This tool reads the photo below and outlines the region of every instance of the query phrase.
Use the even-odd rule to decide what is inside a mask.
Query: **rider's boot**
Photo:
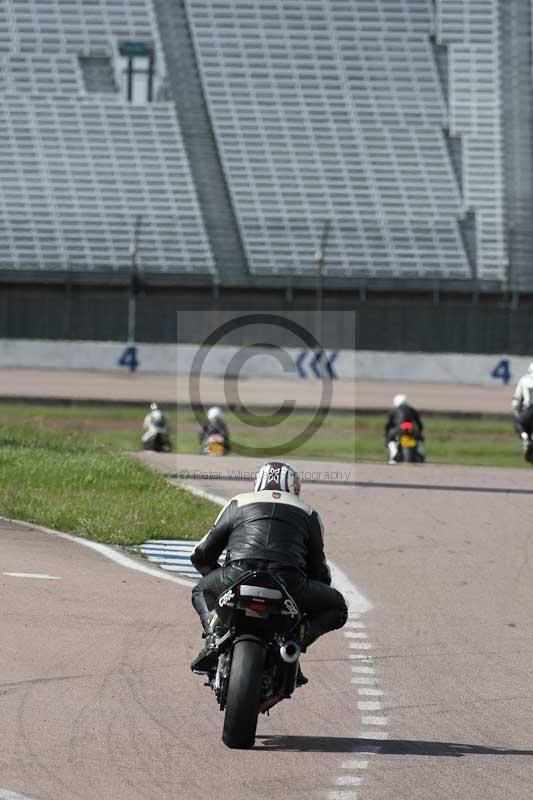
[[[299,663],[298,668],[298,670],[296,678],[296,687],[300,687],[305,685],[308,683],[308,679],[304,676]]]
[[[310,624],[308,619],[304,618],[301,623],[297,639],[299,645],[302,653],[306,652],[310,637]],[[298,670],[296,678],[296,687],[300,687],[307,684],[308,680],[301,670],[301,666],[299,662],[298,666]]]
[[[533,460],[533,444],[527,432],[523,431],[520,435],[523,449],[524,453],[524,459],[529,462]]]
[[[388,442],[389,458],[388,464],[397,464],[396,458],[398,454],[398,445],[396,441],[392,440]]]
[[[212,670],[216,667],[218,655],[220,654],[222,646],[229,632],[222,626],[215,611],[211,611],[208,615],[200,617],[204,631],[205,645],[196,657],[191,663],[191,670],[194,672],[208,672]]]

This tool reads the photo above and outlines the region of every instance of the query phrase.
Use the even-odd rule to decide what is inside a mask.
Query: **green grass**
[[[513,428],[511,420],[483,420],[440,418],[427,417],[424,421],[426,438],[426,453],[428,462],[467,465],[532,468],[523,460],[520,444]],[[382,416],[356,416],[356,460],[383,461],[385,457],[383,434],[384,421]]]
[[[88,440],[119,452],[139,450],[141,427],[146,409],[127,407],[92,407],[10,404],[0,404],[0,424],[20,424],[37,428],[83,434]],[[354,461],[354,418],[347,415],[330,413],[318,431],[302,446],[292,451],[291,455],[300,458]],[[310,414],[294,413],[285,421],[271,427],[261,423],[261,418],[244,415],[242,420],[228,411],[225,418],[233,437],[247,447],[275,446],[283,443],[297,435],[310,422]],[[198,434],[200,427],[192,411],[167,411],[172,427],[173,448],[180,453],[199,452]]]
[[[95,540],[115,544],[137,544],[149,538],[197,538],[207,530],[218,512],[218,507],[171,486],[163,478],[121,452],[138,449],[143,410],[132,408],[41,406],[9,404],[0,406],[0,515],[37,523]],[[531,468],[522,460],[520,447],[510,421],[433,419],[426,418],[426,449],[428,461],[435,463],[518,467]],[[321,459],[385,461],[386,455],[383,439],[384,418],[380,415],[355,417],[355,436],[352,417],[330,413],[322,428],[292,456]],[[198,423],[192,413],[170,414],[179,453],[198,452]],[[272,444],[276,429],[247,424],[227,414],[228,425],[242,443],[252,446]],[[310,418],[305,414],[296,414],[277,428],[277,434],[287,439],[303,428]]]
[[[23,425],[39,432],[47,431],[61,433],[65,436],[80,435],[86,444],[97,445],[108,451],[121,452],[138,449],[140,444],[140,430],[145,410],[141,408],[121,407],[38,406],[19,404],[0,405],[0,425]],[[436,463],[500,466],[529,467],[522,459],[519,444],[510,420],[484,420],[437,418],[425,417],[427,460]],[[322,427],[304,445],[284,457],[347,461],[359,460],[384,461],[386,456],[383,440],[384,417],[380,415],[362,416],[353,417],[332,412],[327,417]],[[263,426],[260,420],[244,415],[243,421],[228,411],[226,417],[231,433],[242,443],[250,447],[268,445],[291,438],[305,427],[311,417],[305,413],[296,413],[274,428]],[[173,429],[174,448],[180,453],[198,452],[198,423],[193,413],[185,411],[170,411],[169,415]]]
[[[163,478],[121,452],[138,449],[144,409],[125,407],[38,406],[19,404],[0,405],[0,515],[42,524],[99,541],[121,544],[139,543],[147,538],[197,538],[205,532],[218,512],[217,507],[169,486]],[[426,417],[426,449],[428,462],[530,468],[522,459],[521,450],[510,420],[458,420]],[[286,457],[345,460],[385,461],[386,453],[383,438],[384,417],[380,415],[355,417],[345,415],[330,413],[320,430],[302,447]],[[302,429],[310,417],[299,412],[275,428],[247,424],[228,413],[227,420],[231,431],[244,445],[259,446],[290,438]],[[198,452],[198,424],[192,412],[170,413],[174,442],[181,453]]]
[[[53,430],[45,426],[0,426],[0,515],[41,524],[98,541],[116,544],[137,544],[149,538],[197,538],[207,530],[218,512],[218,507],[171,486],[165,480],[130,457],[114,454],[109,448],[75,431]]]

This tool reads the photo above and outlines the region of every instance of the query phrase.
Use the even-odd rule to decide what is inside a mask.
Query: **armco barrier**
[[[504,355],[500,356],[359,351],[318,351],[289,349],[282,351],[276,350],[217,346],[205,351],[194,345],[142,344],[132,345],[111,342],[20,340],[0,340],[0,368],[31,368],[65,370],[82,370],[111,372],[126,371],[167,374],[188,374],[194,370],[210,376],[281,377],[296,379],[327,379],[413,381],[458,384],[491,385],[512,383],[527,370],[531,359]]]

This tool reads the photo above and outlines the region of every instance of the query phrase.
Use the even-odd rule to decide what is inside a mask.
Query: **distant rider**
[[[223,419],[222,410],[218,407],[211,407],[207,413],[207,418],[200,434],[200,441],[202,449],[210,436],[217,434],[223,437],[225,450],[229,450],[229,434],[228,429]]]
[[[400,434],[400,425],[404,422],[412,422],[414,426],[417,440],[417,453],[421,461],[425,461],[424,450],[423,424],[416,409],[408,404],[408,397],[404,394],[397,394],[393,399],[393,408],[389,414],[385,428],[385,438],[389,453],[389,464],[395,464],[398,451],[398,441]]]
[[[519,379],[514,392],[512,400],[512,405],[515,417],[515,428],[520,436],[524,451],[524,457],[528,460],[532,460],[532,445],[531,443],[533,431],[533,362],[531,362],[526,373]]]
[[[142,441],[144,449],[153,449],[153,443],[159,434],[162,444],[162,449],[169,452],[171,448],[170,441],[170,425],[166,415],[162,412],[157,403],[152,402],[150,406],[150,411],[145,417],[143,423],[143,428]]]
[[[205,633],[206,645],[190,665],[193,670],[203,672],[215,665],[218,654],[217,642],[224,633],[213,610],[218,596],[250,569],[267,570],[282,580],[303,614],[307,615],[299,637],[303,650],[320,636],[345,624],[347,617],[346,603],[341,593],[330,586],[331,578],[324,553],[322,521],[318,513],[300,499],[300,478],[292,467],[283,462],[269,462],[261,467],[256,477],[254,492],[239,494],[229,501],[219,514],[213,526],[196,547],[191,557],[192,563],[204,576],[192,590],[192,603],[200,618]],[[224,567],[218,567],[217,560],[225,548],[227,552]]]

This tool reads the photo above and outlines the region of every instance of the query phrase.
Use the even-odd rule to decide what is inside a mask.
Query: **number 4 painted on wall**
[[[133,346],[130,346],[125,349],[120,358],[118,362],[119,366],[128,367],[131,372],[135,371],[139,365],[139,362],[137,358],[137,348]]]
[[[509,359],[501,359],[495,367],[490,374],[493,378],[497,379],[501,379],[504,384],[506,385],[510,382],[511,378],[510,362]]]

